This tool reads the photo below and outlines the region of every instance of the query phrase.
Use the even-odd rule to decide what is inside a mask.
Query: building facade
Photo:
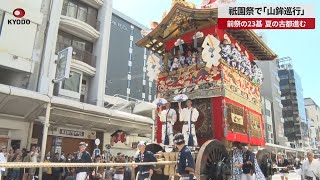
[[[262,97],[262,112],[263,116],[265,133],[266,143],[269,143],[274,144],[275,140],[274,133],[273,120],[272,113],[273,115],[272,105],[272,101],[271,101],[264,97]]]
[[[111,30],[109,50],[109,63],[107,73],[106,90],[106,94],[112,96],[120,96],[127,99],[135,99],[150,102],[155,99],[156,91],[156,84],[152,81],[148,80],[146,69],[147,59],[150,53],[144,48],[137,47],[135,44],[138,40],[142,38],[141,31],[147,28],[123,14],[113,9],[111,24]]]
[[[310,146],[313,148],[320,148],[320,109],[319,107],[312,98],[305,98],[304,101],[306,113],[306,119],[309,120],[310,124],[309,132],[310,138]]]
[[[273,134],[272,143],[280,145],[284,145],[287,140],[285,136],[284,135],[284,120],[282,116],[282,109],[283,107],[281,101],[281,93],[279,85],[278,68],[277,63],[274,61],[261,61],[257,62],[258,65],[261,69],[264,75],[264,79],[261,88],[261,95],[266,99],[265,108],[269,110],[263,115],[268,117],[264,120],[269,123],[266,127],[265,125],[266,132],[268,129],[268,125],[270,125],[272,130],[272,136]],[[269,116],[269,112],[270,110],[270,114]],[[271,136],[271,132],[269,135]]]
[[[43,22],[45,12],[41,12],[41,7],[46,5],[40,0],[32,1],[22,1],[13,0],[11,1],[5,1],[1,2],[0,13],[0,92],[0,146],[7,145],[18,148],[28,146],[27,138],[22,138],[28,136],[30,127],[30,119],[34,110],[43,103],[41,100],[31,100],[26,97],[31,94],[22,93],[21,90],[26,89],[33,91],[37,89],[39,75],[44,38],[43,32],[46,26]],[[16,24],[12,21],[21,21],[21,19],[14,16],[13,11],[17,8],[22,8],[25,12],[24,19],[30,22],[26,24]],[[19,100],[15,98],[15,94],[22,95]],[[21,103],[16,104],[17,100]]]
[[[5,2],[0,8],[0,56],[2,60],[0,64],[0,122],[0,143],[12,147],[29,149],[31,145],[40,146],[46,143],[46,152],[64,150],[67,154],[77,151],[79,142],[84,141],[89,144],[89,152],[95,148],[94,141],[98,137],[101,142],[98,148],[105,149],[105,144],[112,144],[114,152],[118,151],[127,152],[132,156],[136,149],[132,144],[141,139],[150,141],[152,132],[152,126],[154,122],[151,118],[105,107],[106,101],[106,88],[108,66],[114,66],[108,62],[109,54],[110,35],[112,24],[112,0],[96,0],[80,1],[66,0],[62,1],[44,0],[38,0],[31,2],[20,3],[16,1]],[[59,51],[71,46],[73,50],[70,77],[58,83],[53,84],[51,80],[55,79],[56,67],[55,61]],[[6,23],[9,18],[14,18],[12,14],[14,8],[22,8],[33,16],[25,16],[32,22],[26,27],[21,25],[17,27]],[[128,74],[129,61],[141,59],[140,64],[136,64],[130,72],[138,74],[138,71],[144,72],[143,64],[146,59],[143,55],[136,58],[129,58],[130,53],[124,60],[126,64],[126,74]],[[134,41],[131,36],[140,30],[133,31],[130,25],[127,30],[131,33],[129,37],[127,52],[136,52],[133,47]],[[134,89],[143,85],[142,81],[139,85],[133,81],[132,85],[126,82],[126,87]],[[123,34],[116,34],[114,39],[121,39]],[[14,43],[17,37],[20,38],[21,44]],[[121,132],[121,140],[117,140],[118,134],[114,132]],[[117,28],[125,28],[122,26],[117,24]],[[143,97],[141,93],[134,97]],[[122,41],[113,40],[114,44]],[[138,52],[147,53],[143,49]],[[47,132],[49,136],[42,136]],[[139,70],[133,69],[139,66]]]
[[[283,110],[283,117],[285,121],[284,127],[285,129],[285,135],[288,139],[296,147],[309,147],[308,139],[309,141],[308,134],[308,123],[306,117],[305,109],[304,104],[303,91],[300,78],[297,72],[293,68],[291,60],[280,60],[278,63],[280,68],[278,72],[280,80],[280,86],[282,103],[284,107]]]

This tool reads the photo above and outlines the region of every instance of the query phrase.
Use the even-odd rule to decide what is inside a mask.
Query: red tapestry
[[[226,128],[223,119],[223,109],[222,100],[225,98],[223,97],[216,97],[212,98],[212,108],[214,119],[213,117],[214,121],[213,124],[214,138],[218,140],[223,141],[224,137],[224,129]]]
[[[245,106],[230,99],[226,98],[225,99],[226,103],[229,103],[233,105],[243,109],[244,110],[243,119],[243,128],[245,128],[244,132],[242,133],[238,131],[234,131],[234,130],[230,128],[234,127],[231,125],[235,123],[236,122],[231,122],[231,124],[228,124],[228,128],[226,138],[224,138],[228,141],[232,141],[234,142],[236,141],[246,143],[253,145],[261,146],[265,146],[264,133],[263,122],[261,114]],[[256,127],[256,128],[253,128],[253,121]],[[249,125],[248,120],[252,120]],[[248,114],[252,114],[249,118]],[[258,126],[262,128],[257,128],[257,125]],[[250,117],[254,115],[256,117]],[[228,119],[228,122],[230,122],[230,119]],[[228,111],[230,111],[229,108]],[[253,134],[251,133],[254,132]]]

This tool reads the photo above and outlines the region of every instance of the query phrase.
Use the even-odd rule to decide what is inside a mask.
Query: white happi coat
[[[199,113],[197,109],[192,107],[193,108],[183,108],[180,113],[180,121],[184,122],[184,124],[182,128],[182,133],[184,136],[185,142],[187,143],[189,138],[190,130],[190,122],[191,124],[191,133],[193,136],[194,146],[196,146],[198,145],[197,140],[195,126],[195,124],[194,124],[197,120],[199,116]],[[192,117],[190,117],[191,115],[191,109],[192,111]],[[190,121],[191,119],[191,123]]]
[[[170,108],[171,109],[166,109],[161,111],[159,114],[160,120],[162,123],[162,143],[164,144],[166,132],[167,131],[167,135],[169,136],[169,145],[173,145],[173,126],[176,121],[177,117],[176,111],[175,110]],[[167,130],[166,129],[166,125],[165,123],[167,119]]]

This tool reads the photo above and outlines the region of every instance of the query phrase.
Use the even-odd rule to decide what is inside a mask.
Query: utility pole
[[[47,105],[46,109],[45,120],[43,126],[43,134],[41,150],[40,162],[44,162],[46,150],[46,146],[48,133],[48,129],[50,125],[51,104],[51,102],[53,95],[54,84],[62,81],[68,78],[69,78],[70,72],[71,61],[72,57],[73,49],[72,47],[68,47],[58,53],[58,58],[55,62],[57,66],[55,75],[55,79],[49,81],[48,94],[50,98],[50,100]],[[42,168],[39,168],[39,179],[42,180]],[[51,76],[49,74],[49,80]]]

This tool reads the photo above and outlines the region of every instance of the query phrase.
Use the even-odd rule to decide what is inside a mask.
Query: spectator
[[[24,159],[27,155],[28,153],[25,147],[24,149],[23,147],[22,152],[22,159]]]
[[[263,155],[261,165],[261,169],[264,175],[267,180],[271,180],[272,178],[273,173],[272,166],[272,161],[270,157],[270,154],[267,152]]]
[[[317,159],[314,159],[314,153],[311,151],[310,150],[307,154],[307,160],[304,161],[302,165],[302,177],[301,175],[302,180],[315,180],[317,177],[319,180],[320,174],[319,162],[320,163]]]
[[[72,180],[74,179],[73,176],[74,169],[71,167],[65,167],[65,171],[64,169],[65,173],[64,180]],[[66,163],[72,163],[73,159],[73,155],[72,154],[68,154],[67,158],[66,159]]]
[[[14,154],[13,149],[10,148],[9,152],[7,154],[7,162],[12,162],[12,160],[14,156]]]
[[[130,167],[126,166],[124,172],[124,180],[131,180],[131,171]],[[125,163],[132,162],[131,157],[127,156],[125,156]]]
[[[6,163],[8,159],[7,148],[8,147],[4,146],[1,148],[0,157],[0,163]],[[6,170],[5,168],[1,168],[0,166],[0,174],[3,179],[5,179],[7,174],[6,175]],[[1,178],[0,180],[2,180]]]
[[[34,146],[32,146],[30,154],[30,162],[34,163],[38,162],[39,154],[37,151],[36,147]],[[30,167],[29,172],[28,180],[32,180],[33,178],[36,174],[36,168],[31,168]]]
[[[287,159],[285,159],[281,153],[277,155],[279,156],[278,157],[277,166],[280,167],[284,167],[278,172],[280,172],[281,180],[285,180],[284,179],[288,180],[289,173],[288,166],[290,165]]]
[[[60,180],[62,173],[62,168],[60,167],[53,167],[52,170],[52,176],[54,180]],[[59,153],[55,153],[54,157],[51,159],[51,162],[55,163],[59,163],[63,162],[63,160],[59,158]]]
[[[85,142],[81,142],[79,145],[79,151],[75,160],[78,163],[92,163],[92,160],[90,155],[86,150],[87,144]],[[76,180],[86,180],[87,176],[88,176],[89,168],[87,167],[81,167],[76,169]]]
[[[27,168],[24,168],[23,173],[23,180],[28,180],[29,176],[29,170],[31,169]],[[31,155],[29,151],[26,151],[26,154],[24,158],[23,157],[23,162],[31,162],[31,156],[29,155]]]
[[[250,150],[249,151],[247,146],[243,146],[242,151],[243,149],[243,160],[242,169],[241,180],[253,180],[253,176],[255,168],[254,166],[254,162],[255,156]]]
[[[301,163],[300,159],[298,158],[296,158],[294,164],[295,169],[300,169],[302,164]]]
[[[124,167],[122,166],[117,166],[119,167],[115,167],[115,169],[116,171],[115,170],[114,180],[123,180],[124,178]],[[116,159],[116,163],[125,163],[124,155],[120,153],[118,153],[118,157]]]
[[[101,167],[97,166],[93,171],[92,175],[94,180],[101,180],[105,178],[105,176],[104,167]],[[99,155],[98,154],[95,158],[95,163],[102,163],[101,156]]]
[[[13,168],[12,171],[12,177],[11,175],[12,180],[20,180],[20,168]],[[17,154],[13,160],[13,162],[22,162],[22,158],[21,154]]]
[[[43,179],[48,180],[52,180],[52,168],[50,167],[46,168],[43,168]],[[46,163],[50,163],[50,158],[51,160],[50,156],[50,152],[49,155],[47,155],[45,160],[43,161]]]
[[[106,175],[105,179],[108,180],[113,180],[114,173],[112,169],[111,168],[106,170]],[[131,180],[131,179],[130,178],[130,180]]]
[[[66,161],[66,159],[64,151],[63,152],[62,150],[60,159],[64,162]]]

